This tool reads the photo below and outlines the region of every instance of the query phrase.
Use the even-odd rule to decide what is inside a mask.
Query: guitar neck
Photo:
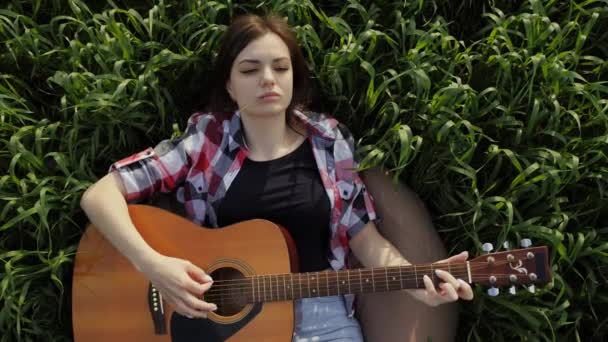
[[[292,300],[301,298],[320,297],[355,293],[382,292],[421,288],[425,287],[423,279],[425,274],[437,285],[437,277],[434,271],[439,268],[451,273],[457,278],[470,282],[470,276],[468,263],[460,263],[458,264],[426,265],[412,265],[332,271],[269,275],[260,275],[248,277],[230,285],[225,290],[233,295],[237,295],[247,302],[263,302]]]

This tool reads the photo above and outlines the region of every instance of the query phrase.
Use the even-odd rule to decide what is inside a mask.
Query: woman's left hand
[[[415,298],[429,305],[434,307],[445,303],[454,302],[459,299],[468,300],[473,300],[473,292],[471,286],[465,281],[461,279],[456,279],[453,275],[446,271],[440,270],[436,270],[436,275],[442,282],[439,283],[439,289],[436,289],[432,281],[429,276],[424,275],[423,280],[425,285],[425,289],[409,290],[410,294]],[[465,251],[459,254],[443,260],[439,261],[433,264],[446,263],[462,263],[466,261],[469,253]]]

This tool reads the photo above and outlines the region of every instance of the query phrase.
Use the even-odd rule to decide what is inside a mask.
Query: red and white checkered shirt
[[[241,127],[240,112],[230,113],[195,113],[189,118],[187,127],[183,135],[176,139],[162,141],[155,148],[151,148],[114,163],[109,170],[116,171],[122,180],[129,202],[137,202],[158,191],[167,192],[176,191],[178,201],[184,203],[188,217],[197,224],[209,223],[213,229],[217,227],[216,209],[250,153],[243,143],[243,132]],[[294,117],[303,123],[307,131],[307,140],[312,144],[314,157],[318,166],[322,181],[331,204],[330,227],[331,235],[330,242],[331,252],[329,262],[334,270],[347,268],[348,240],[358,232],[371,220],[379,221],[374,206],[373,198],[355,170],[358,165],[354,157],[354,139],[349,130],[335,119],[327,114],[312,112],[305,113],[295,110]]]

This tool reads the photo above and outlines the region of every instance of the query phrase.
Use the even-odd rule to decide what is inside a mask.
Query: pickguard
[[[174,312],[171,318],[171,341],[176,342],[198,342],[202,341],[209,342],[221,342],[225,341],[244,327],[261,312],[262,307],[262,303],[255,303],[250,312],[241,319],[233,323],[227,324],[216,322],[210,319],[191,319]]]

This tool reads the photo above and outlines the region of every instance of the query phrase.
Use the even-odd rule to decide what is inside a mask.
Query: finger
[[[200,316],[195,310],[189,309],[179,297],[175,297],[170,295],[166,295],[164,296],[163,297],[164,301],[172,307],[174,311],[181,315],[186,317],[189,318],[200,317]]]
[[[200,297],[201,296],[211,287],[213,283],[212,282],[200,283],[199,283],[194,280],[190,278],[185,282],[184,289],[193,294]]]
[[[189,308],[198,311],[208,312],[217,310],[217,306],[213,303],[209,303],[195,297],[190,294],[187,294],[183,300],[184,303],[188,305]]]
[[[439,278],[445,282],[449,283],[457,290],[460,288],[461,284],[452,274],[448,272],[443,270],[437,269],[435,272]]]
[[[182,301],[178,300],[175,309],[175,311],[184,316],[191,319],[196,318],[207,318],[208,313],[205,311],[200,311],[193,309],[187,305]]]
[[[467,260],[469,256],[468,253],[468,251],[464,251],[459,254],[455,255],[437,262],[438,263],[448,263],[463,262]]]
[[[474,296],[473,293],[471,286],[465,281],[461,279],[459,279],[461,285],[458,291],[459,297],[465,300],[472,300]]]
[[[212,287],[213,283],[214,282],[207,282],[209,283],[202,284],[203,293],[207,291]]]
[[[213,281],[211,280],[213,279],[200,268],[192,263],[188,261],[187,264],[187,271],[192,278],[196,281],[200,283],[204,283]]]
[[[448,302],[452,302],[456,301],[459,297],[455,288],[449,283],[442,283],[438,286],[440,286],[444,292],[441,296],[443,300]]]
[[[434,285],[432,281],[428,275],[424,275],[423,277],[423,281],[428,294],[431,295],[437,295],[437,292]]]

